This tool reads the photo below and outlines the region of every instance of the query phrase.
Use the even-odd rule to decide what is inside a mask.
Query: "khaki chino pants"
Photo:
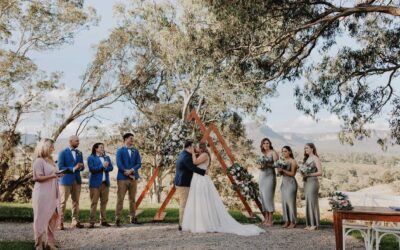
[[[188,197],[189,191],[189,187],[177,186],[176,187],[177,192],[179,199],[179,225],[181,226],[182,224],[184,212],[186,204]]]
[[[76,225],[79,221],[79,202],[81,190],[81,184],[77,184],[75,181],[72,186],[68,186],[60,185],[61,203],[61,214],[60,212],[61,218],[61,223],[63,223],[65,214],[66,206],[68,200],[71,195],[72,203],[72,225]]]
[[[127,192],[128,192],[129,202],[129,211],[130,217],[131,219],[135,218],[136,205],[135,201],[136,199],[137,185],[137,181],[132,179],[127,179],[129,180],[117,180],[117,200],[115,218],[116,220],[120,220],[121,213],[123,208],[123,204],[126,193]]]
[[[90,194],[91,206],[89,219],[89,223],[94,224],[96,221],[96,215],[97,205],[100,198],[100,221],[101,223],[106,222],[106,207],[108,202],[109,194],[109,186],[108,188],[105,182],[103,182],[99,188],[90,188]]]

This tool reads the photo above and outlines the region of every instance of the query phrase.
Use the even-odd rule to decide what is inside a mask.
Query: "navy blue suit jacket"
[[[80,172],[84,170],[84,167],[74,172],[73,168],[75,167],[77,163],[82,163],[83,165],[83,157],[82,153],[78,150],[76,152],[76,161],[74,158],[70,149],[71,148],[67,148],[60,152],[58,159],[58,164],[59,170],[69,169],[71,173],[67,174],[66,174],[60,178],[60,184],[66,186],[72,186],[75,181],[77,182],[75,183],[82,184]]]
[[[206,170],[199,168],[195,165],[193,164],[192,155],[184,149],[180,154],[177,160],[176,165],[176,175],[174,181],[175,186],[180,186],[189,187],[191,182],[192,177],[194,172],[201,175],[205,175],[206,171]]]
[[[129,177],[124,175],[124,171],[133,169],[134,173],[135,179],[139,179],[139,176],[138,171],[141,167],[141,158],[138,150],[133,148],[132,149],[131,156],[129,156],[128,148],[125,146],[118,149],[116,155],[116,160],[118,169],[117,180],[128,180]]]
[[[109,161],[109,165],[105,170],[99,156],[95,155],[90,155],[87,160],[88,162],[88,166],[90,174],[89,175],[89,188],[98,188],[101,186],[103,179],[103,173],[105,173],[106,185],[108,188],[110,185],[109,172],[113,170],[113,166],[110,158],[106,154],[104,157],[105,161]]]

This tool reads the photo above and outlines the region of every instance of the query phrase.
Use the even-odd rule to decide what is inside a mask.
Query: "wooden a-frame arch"
[[[202,143],[207,141],[214,154],[225,172],[228,178],[233,185],[236,183],[232,176],[231,176],[227,170],[228,166],[222,158],[211,136],[211,133],[214,133],[221,144],[230,160],[231,164],[235,164],[235,158],[215,124],[211,123],[208,128],[206,128],[196,111],[192,109],[192,112],[188,115],[187,120],[190,121],[194,121],[198,125],[200,130],[203,134]],[[175,186],[173,184],[166,198],[157,212],[154,218],[155,221],[160,221],[164,220],[166,214],[164,211],[171,199],[176,190]],[[136,203],[136,207],[138,208],[148,190],[154,182],[158,174],[158,167],[154,171],[152,176],[145,187],[138,199]],[[239,189],[235,189],[236,192],[243,204],[246,210],[245,216],[249,218],[253,218],[254,216],[252,210],[247,202],[245,198],[241,193]],[[261,203],[258,198],[254,201],[262,213],[262,207]]]

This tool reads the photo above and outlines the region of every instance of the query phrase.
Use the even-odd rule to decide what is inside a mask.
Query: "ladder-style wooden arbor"
[[[235,159],[230,149],[215,124],[211,123],[207,129],[204,124],[195,110],[191,110],[193,111],[188,115],[187,120],[190,121],[194,121],[198,126],[200,130],[203,134],[202,142],[207,141],[213,152],[229,179],[232,184],[235,184],[235,180],[233,178],[227,170],[228,166],[220,154],[211,136],[211,133],[214,133],[221,144],[230,160],[231,164],[235,164]],[[166,198],[157,212],[154,218],[155,221],[160,221],[164,220],[166,214],[164,211],[171,199],[176,190],[175,186],[173,184]],[[144,197],[154,182],[158,174],[158,167],[154,171],[152,176],[145,187],[138,199],[136,203],[136,207],[138,208]],[[252,210],[247,202],[245,198],[241,193],[239,189],[236,189],[236,192],[243,204],[246,210],[245,216],[249,218],[253,218],[254,216]],[[254,201],[262,213],[262,206],[258,198]]]

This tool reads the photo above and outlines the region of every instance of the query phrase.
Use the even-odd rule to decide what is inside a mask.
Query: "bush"
[[[357,170],[353,168],[352,167],[349,171],[350,174],[354,177],[358,177],[357,172]]]
[[[383,183],[387,183],[385,184],[391,183],[395,181],[395,177],[396,177],[392,171],[388,170],[387,171],[386,170],[382,176],[382,179]]]

